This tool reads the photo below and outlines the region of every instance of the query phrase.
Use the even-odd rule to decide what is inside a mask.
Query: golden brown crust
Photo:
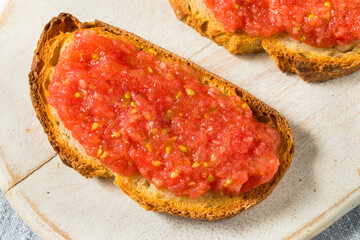
[[[53,19],[46,25],[38,43],[29,77],[31,98],[38,117],[48,137],[51,144],[64,163],[72,167],[86,177],[98,176],[115,178],[115,182],[122,190],[146,209],[169,213],[191,218],[214,220],[231,217],[257,204],[263,200],[271,193],[290,165],[294,150],[294,142],[292,132],[285,118],[275,110],[244,90],[196,65],[133,34],[99,21],[88,23],[82,23],[69,14],[63,13]],[[63,46],[67,40],[71,42],[73,31],[91,29],[103,36],[121,39],[129,42],[139,49],[153,48],[163,61],[171,62],[175,61],[185,63],[198,71],[201,75],[200,81],[204,84],[216,87],[223,93],[229,95],[238,95],[250,106],[256,119],[270,124],[280,133],[282,141],[278,151],[280,162],[279,170],[271,181],[248,192],[235,197],[210,192],[201,198],[192,199],[185,197],[176,197],[167,190],[159,190],[153,185],[138,175],[127,177],[120,176],[112,172],[98,160],[88,156],[79,144],[71,137],[71,133],[65,129],[55,111],[46,101],[47,87],[51,81],[53,68],[56,64]]]
[[[297,73],[304,81],[313,82],[323,82],[337,77],[354,73],[360,69],[360,53],[358,43],[353,44],[345,47],[340,47],[329,49],[323,49],[315,47],[307,46],[302,43],[296,42],[296,46],[292,43],[296,40],[291,40],[289,36],[280,35],[282,36],[276,36],[263,40],[263,47],[275,61],[277,65],[282,72]]]
[[[292,43],[290,48],[287,43],[291,41],[289,36],[285,34],[268,38],[254,37],[242,32],[238,33],[225,32],[222,24],[213,16],[212,12],[207,9],[202,0],[169,0],[170,3],[178,19],[183,21],[202,35],[212,40],[218,44],[224,47],[232,54],[238,53],[243,54],[258,52],[265,49],[275,61],[282,72],[296,73],[304,80],[310,82],[323,82],[341,76],[353,73],[360,69],[360,51],[355,51],[357,54],[347,54],[343,56],[341,47],[327,49],[316,47],[312,47],[296,41],[295,47]],[[330,56],[324,56],[324,52],[331,52]],[[349,49],[353,45],[349,45],[344,48]],[[312,54],[304,54],[304,52],[312,52]]]
[[[30,92],[32,102],[38,118],[43,126],[49,140],[55,151],[59,154],[60,158],[65,164],[74,168],[81,174],[87,177],[95,176],[104,177],[112,176],[111,172],[106,169],[99,161],[87,161],[84,157],[84,155],[79,155],[76,150],[68,147],[66,137],[60,134],[60,123],[58,119],[54,119],[52,115],[46,100],[47,88],[51,80],[47,70],[53,66],[53,55],[48,53],[49,47],[49,41],[51,41],[61,34],[78,30],[84,29],[84,25],[74,17],[69,14],[63,13],[57,17],[53,18],[45,27],[41,35],[36,48],[29,76]]]
[[[202,2],[198,0],[169,0],[170,3],[178,19],[183,21],[202,35],[212,40],[219,45],[224,47],[232,54],[247,54],[262,51],[261,41],[262,37],[254,37],[242,32],[233,33],[227,32],[223,29],[223,25],[214,17],[213,17],[211,12],[207,10]]]

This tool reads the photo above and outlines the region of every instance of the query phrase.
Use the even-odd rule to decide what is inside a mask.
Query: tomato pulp
[[[223,24],[226,31],[233,32],[240,29],[251,35],[268,37],[274,34],[285,31],[293,38],[313,46],[326,47],[330,48],[336,46],[350,44],[360,38],[360,0],[351,1],[337,0],[256,0],[204,0],[205,4],[213,11],[215,17]]]
[[[183,63],[167,63],[159,60],[157,52],[153,49],[138,50],[128,42],[103,37],[89,30],[74,33],[74,41],[64,49],[55,68],[53,78],[49,88],[48,102],[55,107],[65,127],[71,131],[72,135],[84,148],[88,155],[98,158],[114,172],[126,176],[138,173],[160,189],[168,189],[177,196],[186,195],[193,198],[203,195],[209,190],[234,195],[238,195],[272,179],[280,164],[276,154],[280,142],[279,133],[269,125],[254,121],[250,107],[237,96],[222,96],[216,88],[202,85],[198,80],[199,74]]]

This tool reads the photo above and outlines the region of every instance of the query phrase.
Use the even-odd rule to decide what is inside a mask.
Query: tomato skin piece
[[[161,62],[157,57],[155,50],[138,51],[133,45],[123,41],[102,37],[90,30],[75,32],[73,41],[64,49],[55,68],[53,78],[49,88],[48,102],[57,109],[58,113],[66,128],[71,130],[72,135],[84,148],[88,155],[97,158],[114,172],[126,176],[138,173],[160,189],[168,189],[178,196],[186,195],[192,198],[200,197],[210,190],[227,194],[238,195],[272,179],[278,168],[279,162],[276,153],[281,140],[278,132],[268,125],[254,121],[250,107],[237,96],[222,96],[217,89],[202,85],[198,80],[199,74],[185,64]]]

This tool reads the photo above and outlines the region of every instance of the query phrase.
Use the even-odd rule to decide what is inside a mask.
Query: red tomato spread
[[[52,82],[49,86],[48,102],[55,107],[65,127],[71,131],[72,135],[85,149],[88,154],[99,159],[114,172],[126,176],[138,173],[160,189],[168,189],[177,196],[186,195],[193,198],[203,195],[209,190],[234,195],[238,195],[272,179],[278,168],[279,162],[276,152],[281,140],[278,132],[267,124],[254,121],[250,107],[237,96],[222,96],[217,89],[202,85],[198,80],[198,75],[193,69],[182,63],[165,63],[157,57],[158,53],[153,49],[138,50],[128,42],[103,37],[89,30],[74,33],[74,41],[64,49],[55,68]]]
[[[250,35],[267,37],[280,32],[286,31],[289,35],[295,39],[306,43],[310,45],[324,47],[333,47],[339,45],[344,45],[352,43],[360,38],[360,0],[347,1],[343,0],[235,0],[204,0],[205,4],[213,11],[215,17],[224,25],[225,31],[232,32],[241,29]]]

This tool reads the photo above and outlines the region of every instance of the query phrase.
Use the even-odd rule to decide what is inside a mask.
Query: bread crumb
[[[29,133],[31,132],[31,129],[26,129],[26,132]]]
[[[360,177],[360,168],[358,168],[357,171]]]
[[[333,160],[336,164],[337,160],[336,159]]]
[[[314,189],[313,191],[316,192],[318,190]]]
[[[45,193],[50,194],[50,192],[48,191]]]
[[[303,179],[299,179],[299,182],[303,181],[301,180]]]

